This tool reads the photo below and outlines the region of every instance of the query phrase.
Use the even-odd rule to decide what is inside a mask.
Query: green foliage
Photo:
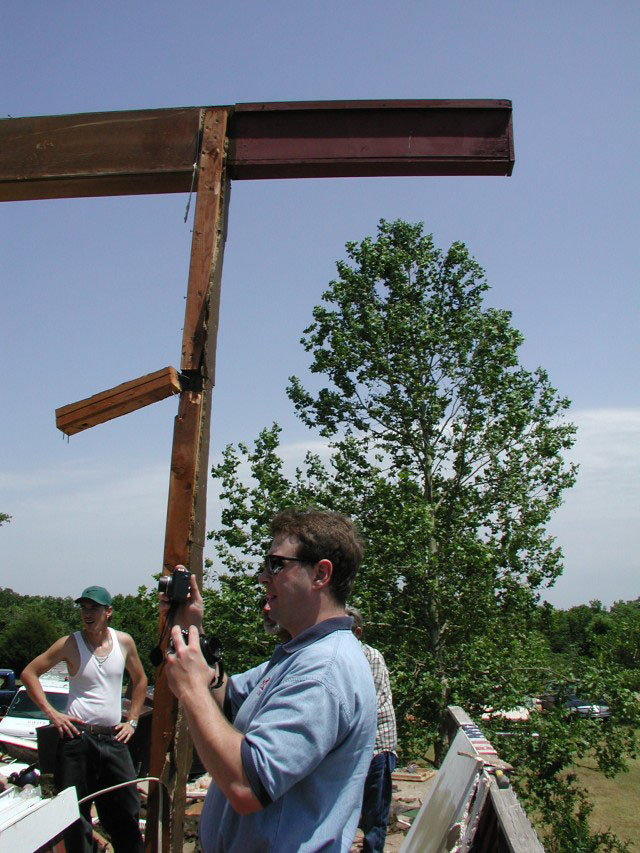
[[[111,621],[112,627],[130,634],[136,644],[141,662],[150,682],[154,681],[155,670],[150,662],[151,649],[157,644],[158,624],[158,618],[157,595],[155,590],[149,590],[141,585],[136,596],[117,594],[113,596],[113,613]]]
[[[0,513],[0,526],[5,523],[9,522],[11,520],[11,516],[5,513],[1,512]]]
[[[10,589],[0,589],[0,651],[11,646],[5,646],[4,639],[8,631],[12,629],[18,619],[23,616],[27,618],[35,611],[45,614],[48,620],[60,636],[74,629],[77,622],[77,615],[72,598],[62,598],[51,596],[22,596]]]
[[[47,649],[58,637],[59,623],[38,606],[30,606],[15,617],[5,628],[0,636],[0,660],[3,666],[13,669],[18,676],[28,662]]]
[[[434,247],[431,236],[422,234],[422,225],[380,221],[377,238],[347,244],[348,261],[338,262],[339,279],[331,282],[301,342],[312,355],[311,373],[323,374],[329,383],[314,396],[294,377],[287,392],[303,422],[331,438],[348,469],[346,480],[365,480],[352,508],[369,540],[375,542],[356,592],[377,616],[393,626],[401,611],[405,628],[418,644],[413,654],[439,683],[436,752],[443,746],[445,705],[461,690],[467,658],[483,647],[484,638],[501,635],[501,625],[516,620],[520,630],[531,616],[538,589],[553,582],[561,570],[561,553],[544,527],[575,478],[575,468],[563,462],[563,452],[572,446],[576,429],[562,419],[569,402],[556,394],[542,368],[530,373],[517,363],[521,334],[510,326],[510,313],[482,306],[488,286],[483,272],[462,243],[454,243],[446,253]],[[494,685],[502,683],[501,667],[509,663],[492,655],[484,664]]]
[[[626,602],[618,601],[608,611],[597,601],[592,601],[589,606],[581,605],[565,610],[556,610],[546,602],[536,615],[536,625],[548,641],[557,661],[565,670],[580,669],[583,657],[596,660],[611,672],[615,672],[626,688],[636,691],[640,690],[640,600]]]

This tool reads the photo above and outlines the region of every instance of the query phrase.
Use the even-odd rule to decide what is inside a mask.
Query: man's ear
[[[333,568],[331,561],[327,559],[323,559],[314,565],[314,578],[313,580],[314,586],[323,587],[328,585],[332,576]]]

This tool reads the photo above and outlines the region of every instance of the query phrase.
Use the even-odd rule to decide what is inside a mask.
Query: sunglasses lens
[[[267,555],[265,559],[265,565],[266,569],[269,574],[274,575],[281,571],[283,567],[283,563],[282,559],[277,556],[273,555]]]

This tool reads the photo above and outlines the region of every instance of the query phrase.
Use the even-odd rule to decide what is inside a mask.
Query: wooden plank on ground
[[[81,431],[129,413],[166,398],[180,393],[181,389],[178,373],[175,368],[169,366],[160,370],[126,382],[106,391],[56,409],[56,427],[69,436]]]
[[[392,775],[392,779],[398,781],[407,781],[424,782],[429,780],[436,772],[432,770],[421,770],[413,773],[401,771],[393,771]]]

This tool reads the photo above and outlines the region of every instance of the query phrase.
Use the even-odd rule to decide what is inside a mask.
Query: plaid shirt
[[[373,677],[377,700],[377,727],[374,751],[374,755],[384,752],[396,753],[397,745],[396,720],[392,700],[392,696],[388,671],[382,654],[376,649],[361,642],[362,649],[369,663]]]

